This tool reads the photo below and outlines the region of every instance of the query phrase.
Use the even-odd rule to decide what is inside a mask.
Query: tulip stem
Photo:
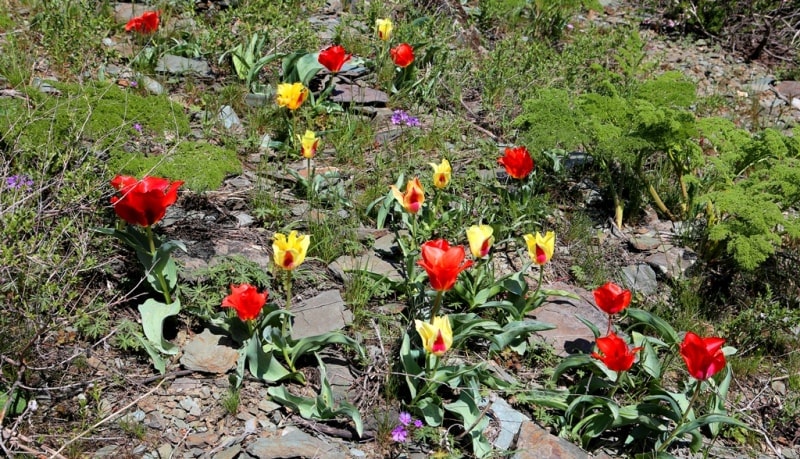
[[[444,293],[444,290],[437,290],[437,294],[435,298],[433,307],[432,308],[429,322],[433,325],[434,318],[437,314],[441,304]]]
[[[166,279],[162,271],[158,271],[154,273],[158,280],[162,290],[166,304],[171,304],[172,300]],[[148,239],[151,257],[151,261],[152,265],[149,269],[154,269],[155,262],[156,252],[154,237],[151,226],[147,225],[149,226],[145,226],[146,232]]]
[[[533,297],[536,298],[541,288],[543,277],[544,265],[539,265],[540,269],[539,268],[539,273],[537,285],[536,289],[534,293]]]
[[[283,315],[281,325],[281,333],[284,342],[281,350],[283,354],[284,358],[292,373],[297,373],[289,355],[289,347],[287,342],[287,337],[290,338],[292,333],[291,328],[291,316],[287,315]],[[285,273],[284,284],[284,289],[286,293],[286,303],[285,307],[286,311],[290,311],[291,307],[292,293],[292,271],[288,269]]]
[[[691,399],[682,415],[680,422],[676,425],[672,432],[662,444],[657,448],[656,452],[657,454],[662,452],[674,441],[680,426],[684,424],[691,410],[699,395],[702,382],[698,380],[695,385],[694,392]]]
[[[441,362],[441,358],[434,354],[426,354],[425,365],[425,383],[420,391],[418,391],[416,395],[412,400],[410,404],[412,406],[416,405],[417,401],[424,395],[427,395],[435,381],[435,377]],[[435,360],[432,370],[430,366],[430,355],[432,355]]]
[[[416,212],[412,217],[412,249],[415,249],[417,246],[417,241],[418,221],[417,223],[418,217]]]

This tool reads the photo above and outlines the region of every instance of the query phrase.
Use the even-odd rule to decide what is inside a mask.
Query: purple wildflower
[[[411,423],[412,419],[410,413],[406,412],[400,412],[399,417],[399,421],[403,426],[407,426]]]
[[[27,176],[22,174],[18,174],[13,176],[7,177],[6,182],[7,187],[13,189],[18,189],[23,187],[28,188],[32,187],[34,183],[32,179]]]
[[[396,442],[402,443],[406,441],[408,433],[404,425],[399,425],[393,429],[391,433],[392,435],[392,439]]]
[[[420,126],[420,122],[418,118],[416,117],[411,116],[407,116],[406,122],[406,126],[413,127],[415,127]]]
[[[129,86],[134,88],[138,86],[138,82],[136,81],[130,81],[129,84]]]
[[[397,109],[399,110],[394,110],[391,119],[392,124],[396,125],[405,124],[406,126],[413,127],[420,125],[419,119],[410,115],[404,111]]]
[[[133,126],[134,129],[140,133],[142,132],[142,127],[140,123],[135,123]]]
[[[423,423],[420,419],[414,421],[414,426],[417,428],[422,428],[424,424]]]

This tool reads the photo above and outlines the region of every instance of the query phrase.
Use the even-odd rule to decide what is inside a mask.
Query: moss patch
[[[110,166],[112,171],[116,171],[123,174],[140,177],[146,174],[156,176],[166,177],[175,180],[182,180],[186,182],[185,188],[195,191],[200,191],[218,189],[227,175],[242,173],[242,167],[235,151],[209,144],[205,142],[187,142],[180,143],[174,150],[163,155],[149,156],[139,153],[122,153],[114,155]]]

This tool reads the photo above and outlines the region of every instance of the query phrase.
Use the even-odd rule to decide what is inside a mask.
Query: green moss
[[[111,170],[124,174],[140,177],[146,174],[156,176],[167,177],[174,180],[185,180],[185,188],[196,191],[212,190],[218,188],[226,176],[241,173],[242,167],[235,151],[202,142],[182,142],[174,150],[162,155],[150,156],[139,153],[120,153],[113,156],[111,163]]]

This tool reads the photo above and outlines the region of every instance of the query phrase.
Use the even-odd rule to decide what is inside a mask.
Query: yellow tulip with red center
[[[393,185],[391,186],[391,190],[396,200],[400,202],[404,209],[410,213],[415,214],[420,210],[424,201],[424,190],[417,176],[413,179],[408,181],[405,193],[401,193],[397,187]]]
[[[284,83],[278,84],[276,92],[276,101],[279,106],[288,108],[290,110],[295,110],[301,106],[308,96],[308,90],[300,81],[295,83]]]
[[[273,258],[276,265],[281,269],[291,271],[300,265],[304,260],[310,244],[310,237],[307,235],[298,235],[297,231],[291,231],[288,237],[281,233],[275,233],[272,247],[273,249]]]
[[[476,258],[482,258],[488,255],[490,248],[494,241],[493,232],[493,228],[488,225],[473,225],[466,230],[466,233],[472,255]]]
[[[300,141],[301,145],[301,152],[303,157],[308,159],[313,158],[316,154],[317,149],[319,144],[319,139],[314,132],[310,130],[306,130],[303,136],[297,136]]]
[[[384,41],[388,41],[391,37],[393,29],[393,24],[391,19],[376,19],[376,32],[380,40]]]
[[[534,235],[529,234],[523,235],[528,248],[529,255],[534,263],[541,266],[550,261],[553,255],[555,246],[555,234],[551,231],[549,231],[543,236],[538,232]]]
[[[415,323],[416,329],[422,339],[424,349],[428,352],[440,357],[446,353],[451,348],[453,341],[453,334],[448,316],[437,316],[433,318],[432,323],[416,320]]]
[[[450,164],[447,159],[442,159],[442,162],[438,165],[434,163],[429,163],[434,170],[433,177],[433,183],[436,188],[441,189],[445,188],[449,183],[451,179],[452,169]]]

